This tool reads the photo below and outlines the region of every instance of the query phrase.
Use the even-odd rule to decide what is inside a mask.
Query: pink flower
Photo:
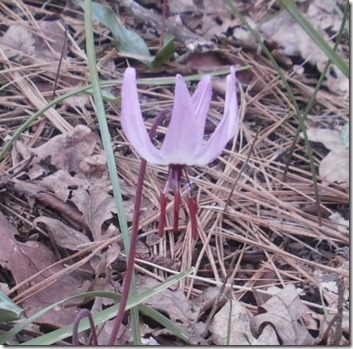
[[[222,119],[209,139],[205,143],[204,138],[205,125],[212,96],[212,83],[210,75],[203,77],[193,94],[189,92],[184,79],[181,75],[176,75],[175,96],[171,119],[162,145],[159,150],[152,142],[145,127],[140,107],[136,82],[136,74],[134,68],[126,68],[122,88],[122,99],[121,122],[126,137],[143,159],[153,164],[169,166],[169,174],[165,191],[161,195],[161,208],[160,233],[162,236],[165,224],[166,194],[172,185],[174,192],[174,231],[178,230],[179,211],[181,202],[180,189],[182,178],[187,178],[184,166],[204,166],[218,157],[228,142],[234,135],[238,126],[238,111],[236,89],[235,69],[231,67],[231,73],[227,76],[224,114]],[[196,216],[198,209],[196,199],[192,196],[187,199],[190,213],[192,226],[192,236],[196,239],[198,235],[197,231]]]

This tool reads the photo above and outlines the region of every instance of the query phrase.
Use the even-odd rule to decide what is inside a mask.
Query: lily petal
[[[196,137],[198,143],[202,144],[203,139],[205,130],[205,125],[210,105],[212,97],[212,81],[210,76],[204,76],[199,83],[192,97],[192,99],[194,106],[195,113],[197,120],[197,125],[195,129],[194,137]]]
[[[202,146],[195,155],[193,165],[203,166],[212,161],[219,156],[228,142],[234,135],[237,129],[239,120],[237,98],[235,85],[236,86],[235,70],[232,66],[231,70],[231,74],[227,76],[226,84],[227,84],[226,90],[224,114],[222,119],[206,144]]]
[[[166,135],[161,148],[162,155],[169,160],[169,164],[192,165],[193,154],[201,147],[201,143],[195,136],[195,131],[198,126],[198,121],[195,114],[194,104],[184,79],[181,75],[177,75],[175,89],[175,97],[172,114]]]
[[[144,124],[139,102],[136,81],[136,73],[134,68],[127,68],[125,72],[122,87],[121,123],[124,132],[128,140],[140,155],[142,158],[151,163],[164,165],[168,164],[160,150],[155,147],[151,141]]]

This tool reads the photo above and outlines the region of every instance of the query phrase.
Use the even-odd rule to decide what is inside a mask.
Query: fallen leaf
[[[320,128],[310,128],[306,131],[309,140],[315,142],[320,142],[327,148],[331,150],[325,158],[321,160],[319,167],[319,174],[329,182],[348,183],[349,181],[349,149],[347,149],[343,143],[340,131]],[[304,138],[302,132],[300,137]]]
[[[248,313],[241,303],[236,300],[232,300],[227,302],[215,316],[211,324],[209,329],[212,334],[211,337],[212,341],[217,345],[226,345],[229,337],[229,345],[279,345],[276,334],[267,329],[262,337],[263,343],[260,338],[256,339],[252,334],[250,324],[250,317]]]
[[[219,308],[223,307],[227,300],[227,299],[223,291],[220,295],[220,288],[218,287],[208,287],[208,288],[195,298],[192,303],[192,307],[194,312],[198,312],[199,316],[213,307],[216,302],[218,302],[218,306]]]
[[[108,176],[106,158],[104,152],[100,154],[96,154],[89,156],[85,157],[80,163],[79,165],[82,173],[86,175],[87,177],[92,178],[97,178],[100,180],[104,179],[108,179]]]
[[[315,142],[319,142],[323,144],[327,149],[331,150],[335,150],[343,145],[341,138],[341,134],[338,130],[334,130],[321,128],[316,128],[312,127],[314,128],[310,128],[306,131],[309,140]],[[303,139],[303,135],[301,132],[301,136]]]
[[[86,236],[86,235],[74,229],[69,227],[60,221],[52,218],[41,216],[34,220],[34,224],[36,225],[39,223],[44,224],[46,228],[51,234],[57,244],[62,247],[75,251],[79,249],[80,245],[86,244],[92,241]]]
[[[224,0],[207,0],[199,1],[197,8],[192,0],[188,1],[172,0],[168,0],[169,13],[175,14],[174,16],[170,16],[172,20],[175,16],[186,27],[192,32],[199,35],[200,39],[213,40],[219,37],[234,25],[232,21],[232,15],[230,10],[229,12],[229,7],[225,4]]]
[[[54,173],[41,179],[40,182],[46,190],[54,192],[57,197],[66,202],[71,196],[75,188],[80,188],[89,190],[93,186],[102,190],[103,191],[108,193],[111,189],[111,182],[107,179],[101,178],[99,181],[94,178],[88,178],[84,175],[78,174],[70,175],[67,171],[59,170]]]
[[[24,54],[30,55],[35,54],[35,40],[33,34],[27,29],[20,25],[13,24],[9,27],[4,35],[0,39],[0,44],[2,49],[8,58],[12,58],[16,56],[21,56]]]
[[[343,146],[338,149],[330,152],[321,162],[319,168],[319,174],[329,182],[345,183],[349,183],[349,167],[350,163],[349,158],[349,149],[345,149]]]
[[[30,28],[17,24],[10,25],[4,35],[0,39],[0,46],[8,58],[15,58],[16,61],[28,64],[34,63],[36,59],[39,60],[49,62],[57,61],[62,53],[64,58],[66,57],[67,51],[66,37],[65,32],[59,20],[54,21],[36,21],[38,28]],[[42,37],[47,38],[44,41]]]
[[[252,331],[256,335],[261,335],[264,325],[271,324],[275,330],[283,345],[314,345],[314,339],[303,325],[298,321],[302,317],[306,310],[306,306],[301,301],[298,295],[298,292],[292,283],[281,289],[274,287],[268,289],[276,293],[260,307],[262,313],[253,317],[250,322]]]
[[[81,212],[85,221],[90,228],[93,235],[94,241],[99,241],[102,237],[102,226],[104,222],[112,218],[113,218],[113,213],[117,213],[116,203],[113,197],[97,187],[93,187],[89,189],[78,188],[77,190],[73,191],[71,200]]]
[[[70,172],[72,171],[77,173],[81,173],[80,162],[89,156],[91,156],[96,145],[98,138],[87,126],[82,125],[78,125],[71,131],[54,137],[44,144],[36,148],[28,149],[22,145],[16,149],[27,159],[29,151],[30,152],[37,156],[32,160],[31,164],[39,163],[41,161],[45,160],[58,169],[62,169]]]
[[[323,71],[328,61],[326,54],[322,51],[304,30],[287,11],[282,11],[259,26],[259,29],[262,33],[265,39],[273,41],[277,43],[284,55],[293,56],[300,56],[305,60],[316,66],[321,73]],[[330,3],[325,2],[325,6],[322,6],[323,1],[315,0],[310,2],[307,11],[302,14],[327,42],[333,47],[333,43],[325,30],[329,29],[338,33],[342,19],[336,12],[334,7],[326,6]],[[330,69],[326,72],[326,85],[332,93],[346,95],[349,91],[349,80],[335,65],[330,65],[335,74],[331,74]]]
[[[36,241],[28,241],[24,243],[17,241],[15,237],[18,234],[16,230],[6,219],[4,215],[0,212],[0,238],[1,242],[0,257],[0,265],[11,272],[16,283],[18,284],[42,270],[47,269],[29,283],[25,285],[18,290],[19,294],[31,286],[45,280],[52,275],[63,270],[64,266],[59,264],[49,267],[57,262],[57,260],[52,251],[46,246],[40,242]],[[30,316],[36,313],[40,310],[58,301],[70,296],[87,291],[88,285],[81,274],[75,272],[75,276],[71,275],[67,275],[57,280],[46,288],[24,300],[21,305],[25,310],[26,316]],[[63,305],[57,307],[40,317],[36,322],[42,324],[46,324],[55,327],[60,327],[72,323],[78,311],[77,304],[67,308]]]
[[[150,306],[163,313],[168,315],[172,321],[178,322],[182,324],[190,326],[190,325],[196,318],[195,314],[191,310],[190,302],[189,301],[181,290],[177,288],[174,290],[168,289],[156,295],[149,298],[145,303],[145,304]],[[136,285],[139,292],[145,291],[159,284],[159,282],[153,278],[140,275],[136,275]]]
[[[349,234],[349,220],[344,219],[341,215],[340,213],[336,212],[329,216],[329,219],[334,222],[337,223],[337,227],[336,225],[338,231],[344,233]]]

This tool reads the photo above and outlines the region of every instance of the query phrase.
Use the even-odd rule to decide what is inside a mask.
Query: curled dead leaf
[[[89,156],[91,156],[96,145],[98,139],[95,133],[94,133],[86,126],[82,125],[78,125],[71,131],[54,137],[37,148],[28,149],[28,147],[22,145],[17,147],[18,151],[23,154],[24,159],[28,157],[29,152],[37,156],[30,162],[34,164],[44,160],[47,161],[58,169],[62,169],[70,172],[81,173],[80,162]]]
[[[270,329],[266,329],[264,335],[256,339],[251,331],[250,322],[250,316],[242,304],[238,300],[233,300],[227,302],[215,316],[209,329],[212,334],[211,339],[217,345],[226,345],[229,337],[229,345],[279,345],[276,334]]]
[[[34,287],[56,273],[62,272],[65,267],[61,264],[57,264],[57,259],[53,253],[47,246],[40,242],[36,241],[28,241],[25,243],[17,241],[15,237],[18,234],[16,230],[6,219],[4,215],[0,211],[0,239],[1,243],[0,254],[0,266],[10,271],[17,285],[41,271],[43,272],[30,281],[24,284],[17,290],[17,295],[28,291],[29,288]],[[37,293],[33,294],[29,294],[27,299],[20,303],[25,310],[27,316],[31,316],[46,307],[56,302],[72,295],[87,291],[89,286],[86,279],[87,275],[76,272],[75,275],[63,275]],[[71,307],[59,306],[40,317],[36,322],[42,324],[46,324],[53,327],[58,327],[70,324],[75,317],[78,311],[73,302]],[[76,305],[83,301],[77,300]]]
[[[342,140],[341,134],[338,130],[334,130],[319,128],[310,128],[306,131],[309,140],[315,142],[319,142],[329,149],[330,151],[326,157],[322,159],[319,168],[319,175],[329,182],[345,183],[349,183],[349,149],[346,148]],[[300,137],[304,138],[302,132]]]
[[[51,234],[57,244],[62,247],[75,251],[79,249],[81,245],[91,242],[91,240],[84,234],[66,225],[59,220],[47,217],[42,216],[34,219],[34,224],[36,225],[39,223],[44,224]]]
[[[253,317],[250,322],[252,331],[256,335],[260,335],[262,332],[265,324],[271,324],[277,335],[281,340],[281,344],[286,345],[314,345],[314,339],[299,320],[307,310],[306,306],[301,301],[298,295],[298,292],[292,283],[281,289],[272,286],[271,288],[275,294],[264,304],[260,307],[264,312]]]
[[[29,28],[20,24],[14,24],[10,25],[6,32],[0,39],[0,46],[8,58],[14,58],[19,62],[31,64],[37,59],[51,63],[59,58],[64,49],[63,57],[66,57],[67,48],[65,31],[59,20],[53,21],[46,21],[40,20],[36,22],[38,27],[29,29]],[[46,40],[43,39],[45,36]]]
[[[78,188],[77,190],[73,191],[71,200],[82,213],[84,219],[87,223],[93,235],[95,241],[99,241],[102,237],[102,226],[104,222],[112,218],[113,218],[113,213],[117,212],[116,204],[114,198],[99,188],[93,186],[92,188],[88,189]]]

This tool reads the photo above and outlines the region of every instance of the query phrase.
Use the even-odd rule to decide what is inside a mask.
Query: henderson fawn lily
[[[178,231],[179,212],[181,204],[180,188],[183,178],[190,184],[185,170],[186,166],[204,166],[218,157],[228,142],[235,134],[239,123],[236,87],[235,69],[231,68],[230,74],[226,77],[226,86],[224,114],[221,120],[208,140],[204,140],[205,125],[212,96],[212,81],[210,76],[204,76],[199,83],[194,93],[190,93],[184,79],[181,75],[176,75],[175,98],[170,121],[164,140],[160,148],[156,147],[152,142],[145,127],[138,98],[135,69],[127,68],[125,72],[122,87],[121,125],[128,140],[143,159],[153,164],[169,166],[169,170],[166,186],[160,197],[161,211],[159,226],[159,235],[163,237],[167,201],[166,196],[169,190],[173,189],[174,199],[174,232]],[[197,217],[198,206],[195,196],[191,194],[190,189],[187,201],[191,222],[192,236],[196,240],[198,236]]]

